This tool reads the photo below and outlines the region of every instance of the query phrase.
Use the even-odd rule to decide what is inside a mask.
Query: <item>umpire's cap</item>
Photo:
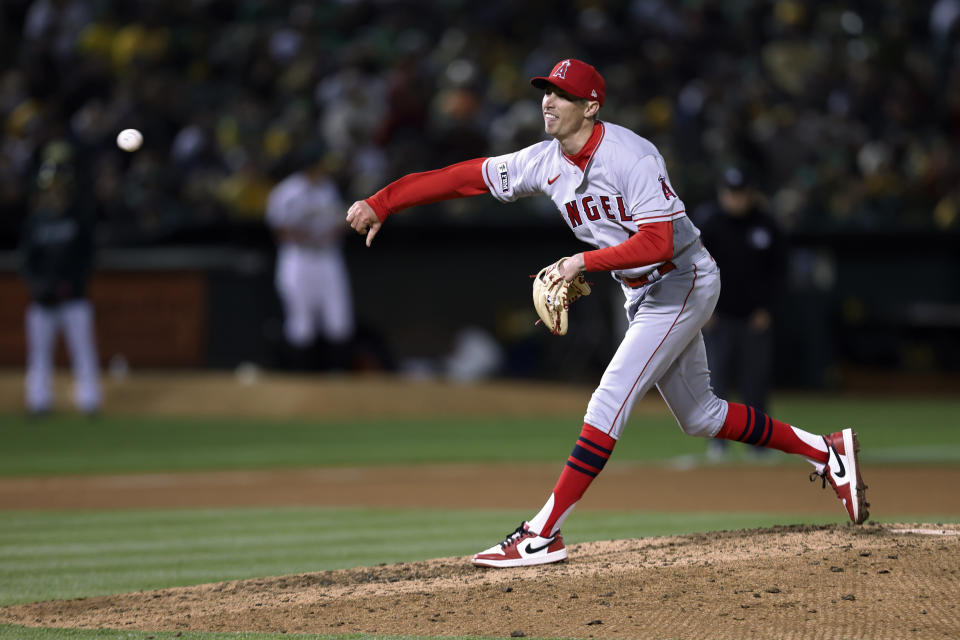
[[[733,190],[740,190],[751,186],[752,180],[747,169],[741,166],[730,166],[723,170],[720,182],[721,186]]]
[[[606,85],[603,77],[593,66],[577,59],[565,59],[555,65],[549,76],[535,77],[530,80],[531,85],[539,89],[545,89],[547,85],[551,84],[574,96],[589,100],[596,100],[602,106],[604,102]]]

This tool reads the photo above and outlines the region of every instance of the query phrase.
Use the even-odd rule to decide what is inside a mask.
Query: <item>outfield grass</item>
[[[536,418],[494,418],[371,420],[308,420],[132,418],[106,415],[92,421],[69,413],[36,421],[9,414],[0,417],[0,475],[17,476],[30,475],[278,468],[444,462],[556,461],[565,458],[580,429],[580,415]],[[789,422],[818,433],[846,426],[854,426],[860,432],[864,463],[960,464],[960,398],[851,398],[827,396],[777,396],[773,413]],[[667,412],[661,415],[634,417],[617,447],[618,461],[663,461],[678,456],[703,454],[704,441],[683,435]]]

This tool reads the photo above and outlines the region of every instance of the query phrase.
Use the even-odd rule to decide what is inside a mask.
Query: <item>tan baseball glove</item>
[[[542,269],[534,276],[533,291],[533,302],[539,316],[544,325],[555,335],[566,335],[568,328],[568,312],[570,304],[581,297],[591,293],[591,288],[581,272],[568,283],[560,273],[559,266],[566,258],[562,258],[557,262]]]

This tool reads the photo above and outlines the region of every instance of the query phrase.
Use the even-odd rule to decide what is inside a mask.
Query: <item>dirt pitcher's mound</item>
[[[0,609],[0,622],[34,626],[167,630],[399,634],[453,636],[461,635],[587,638],[892,638],[955,638],[960,636],[960,525],[889,525],[791,527],[573,545],[567,563],[522,569],[490,570],[473,568],[465,557],[272,578],[255,579],[121,595],[29,604]]]

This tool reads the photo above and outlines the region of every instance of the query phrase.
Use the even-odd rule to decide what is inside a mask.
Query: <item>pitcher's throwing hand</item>
[[[370,247],[374,237],[379,230],[382,224],[371,206],[366,202],[362,200],[354,203],[348,210],[346,218],[347,223],[359,234],[366,234],[366,246]]]

